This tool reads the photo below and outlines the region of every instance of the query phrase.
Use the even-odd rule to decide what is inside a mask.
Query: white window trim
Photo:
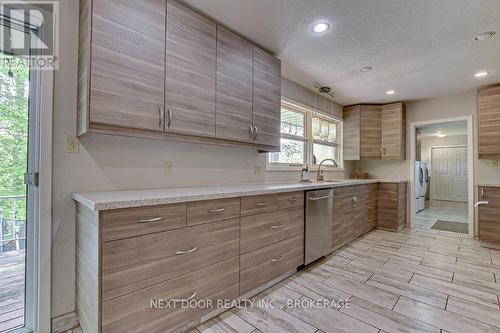
[[[305,115],[305,136],[301,137],[288,134],[281,134],[281,137],[306,142],[305,147],[306,163],[302,164],[296,164],[274,163],[270,162],[269,158],[270,154],[267,154],[266,159],[266,171],[300,171],[307,166],[310,171],[317,171],[318,165],[312,163],[313,159],[313,144],[316,143],[339,147],[338,166],[337,168],[326,164],[322,166],[325,171],[344,171],[343,148],[343,144],[342,140],[343,136],[343,119],[332,115],[327,115],[316,109],[286,98],[282,98],[282,104],[288,105],[291,108],[304,113]],[[333,144],[319,141],[312,138],[312,119],[314,115],[333,121],[337,122],[337,130],[338,144]]]

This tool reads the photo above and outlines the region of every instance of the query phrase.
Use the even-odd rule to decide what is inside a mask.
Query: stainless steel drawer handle
[[[273,262],[278,262],[282,261],[283,257],[284,256],[279,256],[271,260]]]
[[[163,217],[153,217],[155,218],[145,219],[138,219],[137,222],[140,223],[148,223],[155,222],[163,220]]]
[[[476,208],[482,205],[488,205],[489,203],[489,201],[478,201],[480,202],[476,202],[474,206]]]
[[[195,296],[196,298],[197,292],[194,292],[191,296],[185,299],[176,299],[173,301],[178,302],[187,301],[192,300]]]
[[[212,214],[216,213],[220,213],[225,211],[225,208],[220,208],[216,209],[213,209],[209,210],[209,213],[214,213]]]
[[[172,120],[172,112],[170,108],[169,107],[168,112],[167,127],[170,128]]]
[[[263,207],[268,205],[268,202],[259,202],[261,203],[256,203],[255,206],[259,207]]]
[[[330,198],[335,196],[333,195],[327,195],[325,196],[312,197],[308,199],[311,201],[321,200],[325,199]]]
[[[287,199],[292,202],[293,202],[297,201],[297,197],[294,197]]]
[[[192,253],[198,250],[198,247],[194,246],[196,247],[193,247],[192,249],[185,251],[178,251],[177,250],[176,255],[182,255]]]
[[[274,230],[283,228],[283,224],[279,224],[277,225],[273,225],[272,228]]]

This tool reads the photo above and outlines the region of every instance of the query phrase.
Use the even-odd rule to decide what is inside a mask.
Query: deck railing
[[[26,195],[11,195],[7,196],[0,196],[0,253],[20,250],[25,249],[26,243],[26,218],[25,209],[26,205],[21,205],[20,201],[24,202],[26,199]]]

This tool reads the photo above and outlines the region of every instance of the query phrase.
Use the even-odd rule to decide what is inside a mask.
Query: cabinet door
[[[222,139],[248,142],[251,138],[250,133],[250,127],[252,124],[252,90],[253,46],[248,42],[218,25],[217,30],[217,91],[216,114],[216,137]]]
[[[500,130],[500,85],[480,90],[478,94],[478,108],[479,130],[479,158],[495,157],[500,156],[500,138],[499,134]]]
[[[406,160],[406,128],[405,107],[403,103],[392,103],[394,104],[382,105],[382,160]]]
[[[255,143],[268,146],[280,147],[280,128],[281,106],[281,61],[260,49],[254,47],[253,60],[253,124],[256,130]]]
[[[486,187],[479,188],[478,201],[488,201],[488,204],[479,206],[478,227],[478,236],[481,241],[500,243],[500,218],[499,220],[500,212],[500,188]]]
[[[215,137],[215,92],[216,70],[216,24],[174,1],[168,0],[167,6],[166,59],[167,66],[166,73],[166,128],[167,132],[209,137]]]
[[[165,61],[165,0],[157,0],[138,1],[132,0],[94,0],[93,5],[92,36],[90,118],[91,123],[131,128],[159,131],[163,131],[164,83]]]
[[[343,148],[344,160],[360,160],[360,112],[361,106],[359,105],[344,108],[343,115]]]
[[[381,107],[378,105],[362,105],[360,111],[360,127],[359,131],[360,141],[360,160],[381,160],[381,148],[382,118]]]

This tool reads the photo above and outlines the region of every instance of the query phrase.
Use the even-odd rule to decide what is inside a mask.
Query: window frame
[[[305,143],[305,162],[301,164],[278,163],[269,161],[272,153],[268,153],[266,157],[266,171],[299,171],[308,166],[310,170],[317,170],[318,166],[317,164],[313,164],[313,149],[315,143],[338,148],[338,168],[327,164],[322,165],[326,170],[335,171],[344,171],[343,150],[343,144],[342,140],[343,136],[343,119],[335,116],[327,115],[316,109],[302,104],[295,101],[282,98],[281,104],[281,108],[285,107],[295,112],[299,112],[304,114],[305,128],[303,137],[285,133],[281,133],[280,138],[283,138],[297,141],[301,141]],[[312,133],[312,120],[314,116],[336,123],[337,127],[337,143],[332,143],[314,139]]]

